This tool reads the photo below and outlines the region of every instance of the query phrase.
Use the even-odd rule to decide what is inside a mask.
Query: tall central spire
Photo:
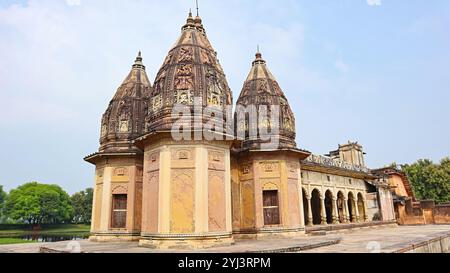
[[[148,131],[155,130],[164,130],[171,129],[173,121],[171,115],[171,110],[174,105],[180,104],[194,108],[194,98],[201,98],[203,106],[213,106],[219,109],[225,110],[227,106],[232,104],[232,94],[227,82],[222,68],[217,58],[216,52],[211,45],[199,15],[194,20],[190,11],[186,23],[182,28],[181,33],[175,44],[170,50],[155,79],[153,92],[150,102],[147,124]]]

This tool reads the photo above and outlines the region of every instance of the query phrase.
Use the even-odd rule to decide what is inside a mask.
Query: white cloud
[[[69,6],[80,6],[81,4],[81,0],[66,0],[66,4]]]
[[[366,0],[368,5],[371,6],[380,6],[382,4],[381,1],[382,0]]]
[[[336,69],[343,73],[347,73],[348,72],[350,68],[348,64],[347,64],[343,61],[340,59],[336,60],[336,61],[334,65]]]

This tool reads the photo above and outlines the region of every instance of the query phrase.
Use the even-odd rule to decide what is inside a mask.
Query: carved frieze
[[[223,151],[209,150],[208,151],[208,168],[214,170],[225,170],[225,155]]]
[[[193,60],[193,48],[189,47],[181,47],[180,50],[178,58],[178,62],[192,62]]]
[[[152,106],[151,108],[153,112],[155,112],[162,108],[162,96],[159,94],[155,96],[151,99],[152,103],[151,101]]]
[[[111,193],[114,194],[127,194],[128,192],[128,186],[125,184],[117,184],[119,185],[114,185],[111,190]]]
[[[175,82],[175,89],[178,90],[191,90],[194,88],[193,73],[193,68],[191,64],[185,64],[187,65],[182,65],[177,68]]]
[[[114,176],[128,176],[128,172],[127,168],[119,167],[120,168],[115,168],[113,174],[114,172]]]
[[[363,166],[355,165],[353,165],[347,162],[339,160],[340,159],[333,159],[333,158],[320,155],[316,155],[312,154],[312,155],[305,159],[305,162],[310,163],[321,165],[329,167],[333,167],[340,168],[353,171],[361,172],[370,173],[369,169]]]
[[[280,173],[280,163],[277,161],[264,161],[259,164],[260,166],[260,176],[263,177],[278,177]]]
[[[194,149],[190,148],[179,148],[177,149],[173,149],[171,153],[171,156],[172,160],[187,161],[187,160],[191,161],[194,160]]]

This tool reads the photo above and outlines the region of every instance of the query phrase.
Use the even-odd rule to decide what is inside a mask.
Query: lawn
[[[65,236],[63,235],[72,236],[85,236],[89,235],[90,229],[90,225],[82,224],[68,224],[66,225],[60,225],[43,227],[39,230],[34,230],[26,226],[22,228],[8,229],[0,229],[0,238],[14,237],[28,235],[37,233],[41,235],[52,235]]]
[[[19,239],[17,238],[0,238],[0,245],[18,244],[29,243],[33,243],[33,241]]]

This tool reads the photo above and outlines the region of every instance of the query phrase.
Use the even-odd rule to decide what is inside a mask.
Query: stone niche
[[[231,212],[230,155],[230,148],[227,142],[175,142],[168,138],[149,142],[145,145],[144,168],[142,229],[140,246],[155,248],[203,248],[220,245],[228,245],[233,243]]]
[[[304,234],[303,211],[301,190],[300,167],[299,160],[294,156],[285,154],[280,151],[273,153],[264,153],[260,152],[236,154],[232,160],[232,191],[233,213],[233,232],[235,237],[242,238],[256,238],[270,236],[293,237]]]
[[[137,155],[135,156],[119,156],[103,157],[96,161],[96,172],[94,192],[93,217],[93,221],[91,225],[91,235],[90,240],[95,241],[121,241],[138,240],[141,232],[142,198],[142,179],[143,173],[142,156]],[[120,196],[122,201],[120,211],[114,207],[115,196]],[[113,217],[120,217],[121,224],[116,226],[114,219],[119,219]]]

